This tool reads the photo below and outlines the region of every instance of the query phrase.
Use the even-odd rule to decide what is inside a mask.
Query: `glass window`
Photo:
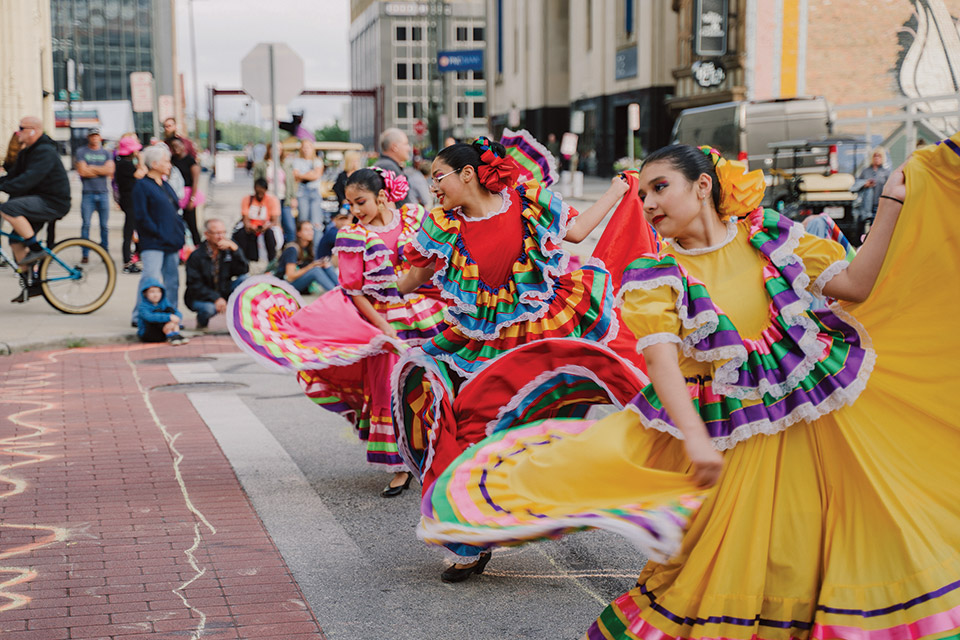
[[[485,29],[482,27],[473,27],[473,40],[480,42],[485,40]]]
[[[423,38],[422,30],[423,31],[422,27],[416,26],[411,28],[411,41],[421,41]]]
[[[485,118],[485,102],[473,102],[473,118]]]
[[[468,117],[468,110],[469,104],[466,102],[457,102],[457,118],[464,118]]]
[[[396,41],[407,41],[407,28],[404,26],[397,26],[395,32],[396,30]]]
[[[485,79],[485,76],[483,71],[474,71],[473,74],[473,79],[476,80],[481,81]]]
[[[412,79],[415,80],[423,80],[423,65],[420,63],[411,63]]]
[[[404,119],[408,118],[408,102],[397,102],[396,109],[397,119]]]
[[[457,74],[457,80],[461,80],[461,81],[469,79],[468,78],[468,72],[462,71],[458,71]]]
[[[468,27],[456,27],[456,41],[468,41]]]
[[[412,111],[414,119],[419,119],[423,117],[423,104],[416,102],[412,103]]]
[[[407,63],[397,63],[396,68],[396,80],[408,80],[407,67]]]

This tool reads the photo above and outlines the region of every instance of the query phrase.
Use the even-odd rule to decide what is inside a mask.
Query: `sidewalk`
[[[177,382],[167,365],[170,360],[189,361],[201,355],[235,351],[230,338],[207,336],[184,347],[121,345],[9,356],[0,375],[0,553],[0,635],[11,640],[180,638],[286,640],[326,638],[213,436],[185,395],[162,387]]]
[[[124,213],[113,203],[110,214],[110,253],[118,268],[116,289],[108,302],[90,315],[67,315],[56,311],[40,296],[24,304],[8,303],[19,291],[17,276],[10,268],[0,268],[0,350],[0,355],[52,347],[68,347],[136,341],[136,331],[130,325],[131,314],[138,295],[139,274],[122,274],[121,244]],[[250,179],[245,171],[238,169],[234,183],[208,183],[210,173],[204,172],[201,177],[202,190],[207,194],[207,202],[201,214],[204,218],[217,217],[225,221],[229,230],[240,217],[240,201],[251,189]],[[71,171],[72,209],[57,225],[58,240],[80,236],[80,180]],[[582,197],[564,199],[573,207],[582,210],[595,202],[609,186],[609,178],[585,177]],[[565,248],[585,262],[603,231],[602,225],[580,244],[565,243]],[[195,315],[181,303],[186,280],[181,266],[180,289],[181,307],[187,332],[195,327]],[[211,322],[211,330],[222,331],[226,328],[223,316],[216,316]],[[99,221],[95,216],[91,226],[91,238],[99,239]]]

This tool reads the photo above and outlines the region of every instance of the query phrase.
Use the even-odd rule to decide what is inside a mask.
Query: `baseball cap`
[[[90,129],[89,129],[87,133],[87,137],[94,135],[101,135],[101,132],[99,128],[95,127]]]

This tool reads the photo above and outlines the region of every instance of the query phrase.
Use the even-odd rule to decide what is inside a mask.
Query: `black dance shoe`
[[[407,479],[402,485],[396,486],[391,486],[388,484],[380,493],[381,496],[386,498],[398,496],[405,490],[409,488],[413,478],[413,474],[407,471]]]
[[[478,575],[483,573],[485,567],[492,557],[492,552],[487,551],[480,554],[478,560],[472,566],[457,568],[455,564],[447,568],[441,575],[442,582],[453,583],[462,582],[474,574]]]

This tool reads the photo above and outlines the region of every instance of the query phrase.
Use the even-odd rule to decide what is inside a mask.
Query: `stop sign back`
[[[283,43],[260,43],[244,57],[241,63],[241,73],[242,89],[263,106],[271,105],[270,84],[270,47],[273,47],[276,99],[277,106],[285,105],[298,96],[304,90],[304,64],[302,58],[287,45]]]

